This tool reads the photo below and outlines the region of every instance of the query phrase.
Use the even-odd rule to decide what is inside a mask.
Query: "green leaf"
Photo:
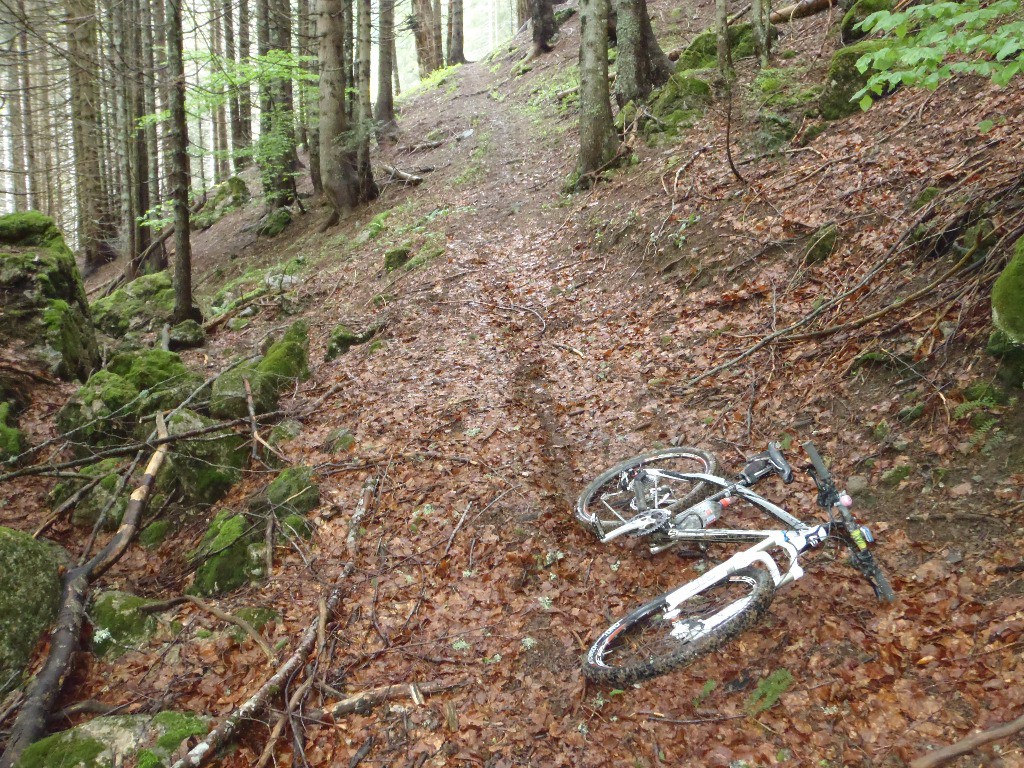
[[[978,123],[977,127],[978,133],[986,134],[991,131],[994,126],[994,122],[991,120],[985,120]]]

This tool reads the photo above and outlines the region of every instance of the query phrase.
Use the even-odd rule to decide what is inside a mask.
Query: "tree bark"
[[[359,191],[355,152],[346,146],[343,139],[348,129],[345,101],[347,84],[344,57],[345,22],[342,0],[317,0],[317,35],[319,43],[318,59],[320,72],[319,89],[319,119],[321,176],[326,196],[336,215],[356,207]]]
[[[240,89],[235,77],[231,76],[227,99],[228,121],[230,127],[231,147],[231,163],[236,174],[246,165],[239,150],[244,146],[244,137],[240,104]],[[233,67],[237,61],[235,28],[233,16],[233,0],[223,0],[222,4],[224,52],[224,57],[228,67]]]
[[[716,12],[717,47],[717,62],[720,75],[727,82],[732,79],[733,73],[731,57],[730,32],[728,23],[727,4],[726,0],[716,0],[715,6]]]
[[[7,92],[14,95],[9,99],[11,166],[13,202],[15,211],[26,211],[29,206],[24,123],[24,107],[21,95],[21,39],[19,35],[15,35],[12,45],[13,56],[7,69]]]
[[[99,103],[98,79],[93,76],[97,62],[97,30],[94,0],[66,0],[66,24],[69,58],[73,145],[78,232],[78,246],[88,268],[94,268],[104,262],[101,252],[101,226],[102,175],[100,158]]]
[[[615,90],[616,101],[620,107],[631,101],[639,102],[645,100],[652,90],[667,81],[671,73],[671,65],[654,36],[645,0],[616,0],[618,51]]]
[[[529,59],[552,50],[550,42],[556,31],[552,0],[530,0],[530,7],[532,26],[532,37],[533,47]],[[605,45],[607,46],[607,31]]]
[[[449,9],[447,29],[447,62],[449,66],[466,63],[464,48],[464,0],[449,0]]]
[[[394,0],[379,0],[379,25],[377,94],[374,117],[377,124],[378,140],[394,139],[396,134],[392,72],[395,68],[395,49]]]
[[[251,165],[252,127],[252,97],[250,85],[246,79],[238,87],[239,118],[240,128],[239,141],[235,146],[236,157],[235,162],[236,172]],[[238,63],[247,62],[251,56],[249,0],[239,0],[238,32]]]
[[[358,140],[357,151],[357,171],[359,182],[361,202],[373,200],[380,194],[374,180],[370,160],[370,144],[373,118],[370,95],[371,55],[371,0],[358,0],[358,33],[359,61],[357,77],[358,99],[359,105],[356,135]]]
[[[578,185],[584,187],[589,186],[593,181],[593,176],[615,156],[617,144],[612,122],[608,81],[608,24],[609,0],[580,0],[581,35],[580,56],[580,157],[577,169]]]
[[[175,234],[175,259],[173,281],[175,297],[174,319],[176,323],[195,317],[197,313],[193,305],[191,279],[190,226],[188,204],[190,180],[188,168],[188,133],[185,107],[186,87],[183,57],[182,22],[181,0],[166,0],[165,16],[167,25],[167,66],[170,89],[168,140],[170,180],[170,197],[173,205]]]
[[[309,83],[305,85],[308,100],[307,109],[307,118],[308,122],[307,135],[310,174],[313,190],[316,195],[324,194],[321,172],[320,145],[319,110],[317,89]],[[315,48],[317,37],[317,17],[314,0],[314,7],[310,7],[308,0],[304,0],[306,7],[306,16],[300,19],[300,24],[305,25],[305,36],[306,46],[303,53],[311,59],[304,67],[312,74],[317,71],[316,57],[319,51]]]
[[[215,183],[224,182],[231,174],[227,111],[227,102],[229,98],[222,86],[215,94],[218,98],[213,117],[214,131],[214,177]],[[216,68],[223,74],[225,70],[222,58],[224,49],[223,45],[221,16],[219,12],[217,0],[209,0],[209,12],[212,20],[211,51]]]
[[[434,6],[430,0],[412,0],[413,6],[413,14],[410,21],[414,36],[419,74],[421,79],[425,78],[432,72],[443,66],[442,52],[440,48],[440,35],[435,35],[435,29],[440,30],[440,19],[435,20],[434,11]]]

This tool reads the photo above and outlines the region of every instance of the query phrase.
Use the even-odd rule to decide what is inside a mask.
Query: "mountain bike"
[[[807,524],[751,489],[754,484],[771,475],[779,475],[785,484],[792,483],[795,473],[776,442],[749,460],[733,481],[719,476],[717,460],[708,452],[692,447],[677,447],[646,453],[615,465],[595,478],[580,495],[574,515],[605,544],[622,536],[649,537],[652,554],[684,543],[695,547],[699,556],[712,544],[753,544],[689,582],[648,602],[612,624],[591,647],[583,663],[586,678],[602,684],[625,685],[665,673],[685,665],[729,642],[764,617],[778,589],[804,576],[799,557],[802,553],[834,539],[851,550],[850,562],[871,585],[879,601],[892,602],[896,596],[868,546],[875,541],[869,529],[856,521],[851,511],[853,499],[838,488],[814,444],[802,444],[811,462],[808,469],[818,489],[817,503],[828,515],[827,523]],[[769,515],[785,526],[777,529],[710,528],[726,510],[751,508],[760,516]]]

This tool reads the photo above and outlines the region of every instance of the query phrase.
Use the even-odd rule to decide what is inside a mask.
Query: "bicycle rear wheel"
[[[644,453],[617,464],[600,474],[587,486],[577,501],[574,516],[601,538],[608,531],[624,524],[638,513],[635,495],[632,491],[622,487],[622,478],[631,472],[643,468],[655,480],[647,491],[646,505],[648,509],[670,509],[681,510],[693,505],[718,488],[708,483],[683,480],[665,473],[694,473],[717,474],[718,462],[712,454],[701,449],[681,446]]]
[[[663,618],[667,610],[666,594],[640,607],[608,628],[589,650],[584,665],[584,675],[592,681],[603,684],[622,686],[660,675],[687,664],[727,643],[762,618],[774,597],[774,583],[768,571],[752,566],[740,569],[712,584],[679,605],[679,615],[672,619]]]

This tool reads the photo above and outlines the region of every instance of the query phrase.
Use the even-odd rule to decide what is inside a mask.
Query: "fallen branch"
[[[400,147],[397,151],[410,153],[428,150],[442,146],[446,142],[443,140],[435,140],[433,141],[428,141],[418,144],[410,146]]]
[[[90,585],[120,559],[137,533],[142,515],[167,452],[167,445],[160,445],[151,457],[140,484],[132,494],[120,527],[105,547],[87,562],[68,571],[64,578],[61,603],[54,630],[50,639],[50,652],[29,693],[10,734],[6,749],[0,759],[0,768],[13,768],[26,748],[40,738],[45,731],[49,715],[71,670],[73,658],[79,647],[86,600]],[[157,432],[162,438],[167,435],[164,419],[157,414]]]
[[[422,704],[423,696],[431,695],[436,693],[461,687],[467,684],[466,680],[451,682],[435,680],[422,683],[409,683],[389,685],[350,695],[334,705],[323,710],[308,712],[308,718],[316,720],[328,716],[335,718],[354,713],[365,713],[373,707],[385,702],[408,697],[418,704]]]
[[[772,24],[784,23],[803,18],[828,10],[834,6],[833,0],[801,0],[801,1],[772,12],[769,18]]]
[[[420,184],[424,181],[422,177],[400,170],[391,165],[381,164],[381,168],[393,179],[397,178],[409,185],[415,186]]]
[[[910,762],[910,768],[933,768],[951,761],[955,758],[969,753],[982,746],[997,740],[1005,738],[1024,730],[1024,715],[1012,721],[992,729],[973,734],[953,744],[917,758]]]

